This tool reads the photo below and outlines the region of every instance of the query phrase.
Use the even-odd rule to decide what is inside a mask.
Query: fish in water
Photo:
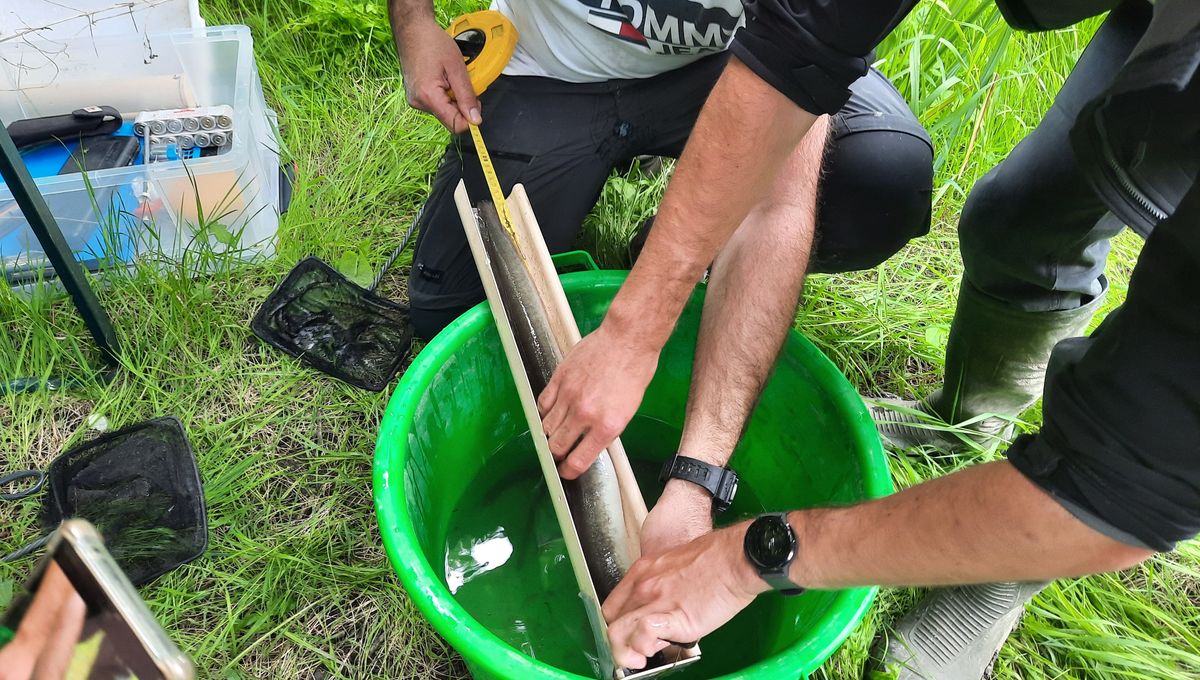
[[[535,287],[528,270],[510,235],[502,227],[494,205],[484,200],[479,204],[480,230],[483,244],[493,268],[500,298],[514,335],[519,352],[535,398],[542,392],[563,357],[554,339],[544,304]],[[627,542],[621,494],[614,467],[608,452],[604,451],[587,471],[574,480],[562,480],[576,529],[580,537],[588,568],[601,601],[607,597],[627,571],[632,561]]]

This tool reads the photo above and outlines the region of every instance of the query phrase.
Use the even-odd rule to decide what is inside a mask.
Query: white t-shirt
[[[493,7],[512,20],[520,35],[516,50],[504,73],[508,75],[529,75],[549,77],[570,82],[595,82],[613,79],[647,78],[680,67],[726,48],[743,20],[742,0],[494,0]]]

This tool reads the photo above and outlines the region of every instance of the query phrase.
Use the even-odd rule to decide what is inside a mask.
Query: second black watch
[[[788,521],[786,513],[767,513],[760,516],[749,525],[744,538],[743,547],[745,556],[761,577],[774,589],[785,595],[800,595],[806,590],[789,579],[789,568],[798,551],[798,542],[794,531]]]
[[[713,465],[693,458],[678,455],[666,461],[660,474],[660,482],[664,483],[671,479],[679,479],[697,484],[707,490],[713,497],[714,510],[719,513],[727,510],[733,502],[738,486],[738,475],[730,469]]]

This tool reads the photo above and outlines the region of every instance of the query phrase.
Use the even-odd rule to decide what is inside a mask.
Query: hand
[[[51,562],[47,567],[37,591],[24,615],[13,639],[0,650],[0,677],[24,680],[31,678],[65,678],[73,655],[75,645],[82,630],[86,614],[86,605],[70,581],[55,562]]]
[[[425,21],[408,26],[403,34],[396,39],[401,62],[406,99],[411,107],[433,114],[446,128],[455,133],[465,132],[468,121],[477,125],[482,122],[478,98],[470,82],[461,52],[452,37],[433,21]]]
[[[712,498],[705,489],[686,481],[673,479],[668,481],[660,498],[643,523],[641,530],[641,556],[646,557],[659,555],[689,542],[713,530]]]
[[[768,587],[744,557],[742,545],[748,521],[710,533],[657,557],[644,557],[636,562],[603,604],[602,609],[609,626],[609,635],[616,663],[624,668],[639,669],[645,666],[648,658],[669,645],[669,641],[684,643],[695,641],[724,624]]]
[[[559,472],[564,479],[575,479],[589,468],[599,455],[624,429],[634,415],[657,368],[658,350],[634,341],[625,334],[612,331],[603,324],[597,330],[585,337],[568,352],[537,401],[551,452],[560,461]]]

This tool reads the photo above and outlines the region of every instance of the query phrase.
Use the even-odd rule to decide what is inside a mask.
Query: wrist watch
[[[685,456],[677,455],[665,462],[660,474],[660,482],[666,483],[669,479],[679,479],[696,484],[707,490],[713,498],[714,510],[719,513],[728,509],[732,503],[738,487],[738,476],[734,471]]]
[[[789,579],[788,571],[796,555],[798,548],[797,538],[784,513],[769,513],[760,516],[753,521],[747,529],[743,544],[745,556],[761,577],[774,589],[785,595],[792,596],[801,594],[806,590]]]

